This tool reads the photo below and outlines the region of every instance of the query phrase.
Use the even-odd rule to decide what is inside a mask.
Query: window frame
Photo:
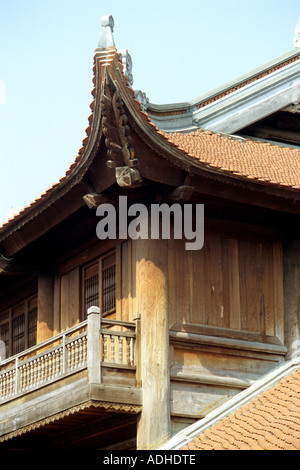
[[[1,329],[6,327],[8,337],[5,342],[5,359],[9,358],[20,353],[37,344],[38,305],[38,297],[36,293],[18,303],[6,309],[0,313],[0,340],[2,341]],[[19,342],[22,346],[16,347],[16,333],[14,336],[14,323],[17,324],[17,321],[21,319],[24,315],[24,327],[22,327],[18,334],[19,338]],[[33,324],[29,325],[29,324],[33,319]],[[2,357],[1,360],[5,360]]]
[[[82,309],[83,315],[81,316],[85,319],[87,314],[87,310],[91,305],[87,305],[86,292],[85,288],[87,280],[92,278],[93,276],[89,277],[91,278],[86,277],[85,272],[93,267],[97,267],[98,279],[98,305],[92,304],[95,306],[99,306],[102,316],[105,317],[116,314],[117,299],[117,256],[116,249],[113,249],[99,256],[92,261],[82,266],[82,279],[81,283],[82,289]],[[114,303],[113,307],[108,310],[104,311],[103,286],[103,274],[105,270],[112,268],[113,267],[115,268],[113,273],[114,281],[113,283],[114,287],[113,291]],[[108,265],[105,265],[105,260],[109,260],[109,258],[113,258],[113,261],[109,262]]]

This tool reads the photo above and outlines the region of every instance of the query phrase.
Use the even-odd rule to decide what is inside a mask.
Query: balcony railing
[[[101,365],[112,365],[116,367],[124,367],[135,368],[136,330],[136,323],[101,318],[100,311],[97,307],[90,307],[87,320],[33,347],[5,360],[0,363],[0,404],[4,402],[54,382],[82,370],[87,369],[89,383],[101,383]]]

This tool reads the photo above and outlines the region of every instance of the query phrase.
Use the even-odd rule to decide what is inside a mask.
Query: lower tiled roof
[[[300,189],[300,149],[286,146],[276,145],[271,143],[242,139],[238,139],[220,134],[213,133],[209,131],[198,130],[190,133],[163,133],[166,138],[190,157],[202,164],[225,173],[230,173],[239,177],[259,182],[263,184],[270,184],[289,187],[289,188]]]
[[[243,407],[228,416],[208,429],[186,446],[183,450],[300,450],[300,369],[283,379],[274,386]]]

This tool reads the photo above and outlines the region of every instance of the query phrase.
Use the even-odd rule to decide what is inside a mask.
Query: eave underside
[[[136,442],[137,413],[140,412],[140,407],[106,402],[101,402],[90,400],[90,401],[49,417],[0,437],[0,450],[32,450],[45,448],[59,450],[100,450],[108,447],[113,446],[115,450],[120,449],[130,450],[135,448]]]

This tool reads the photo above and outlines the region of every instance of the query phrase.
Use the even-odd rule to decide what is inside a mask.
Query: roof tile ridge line
[[[224,87],[223,91],[215,94],[212,91],[211,95],[202,101],[200,100],[193,105],[198,109],[200,109],[233,93],[234,92],[244,88],[264,78],[269,76],[270,74],[274,73],[291,64],[300,60],[300,53],[294,56],[294,57],[278,63],[263,70],[257,71],[256,75],[253,71],[253,75],[251,75],[251,71],[248,78],[247,77],[243,78],[237,80],[236,84],[229,85]]]
[[[187,109],[194,108],[197,110],[210,104],[244,87],[261,79],[282,68],[300,60],[300,50],[293,51],[253,70],[243,75],[200,96],[188,101],[175,103],[167,103],[163,104],[149,103],[148,108],[158,112],[162,108],[167,107],[171,107],[175,109],[178,107],[182,108],[183,107]],[[167,111],[162,109],[162,112],[170,112],[172,115],[172,111]]]
[[[204,418],[189,426],[178,433],[163,445],[158,448],[158,450],[177,450],[182,448],[192,442],[192,440],[219,422],[232,413],[249,403],[259,395],[273,386],[284,378],[300,368],[300,354],[287,362],[280,363],[278,367],[265,375],[251,386],[230,399],[210,413]]]

